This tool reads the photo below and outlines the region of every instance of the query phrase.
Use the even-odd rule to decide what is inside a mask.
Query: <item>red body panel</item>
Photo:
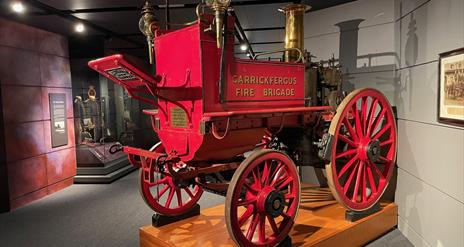
[[[207,117],[209,112],[215,114],[219,121],[228,122],[232,116],[217,114],[231,112],[240,112],[246,115],[270,110],[275,113],[282,109],[282,113],[293,108],[298,111],[315,110],[324,110],[318,109],[304,108],[304,65],[275,62],[236,59],[233,55],[233,36],[229,35],[225,53],[226,55],[225,89],[223,102],[219,99],[219,87],[221,50],[217,48],[214,33],[204,31],[210,26],[210,21],[198,23],[173,32],[158,32],[154,40],[154,45],[156,64],[156,77],[148,75],[126,61],[120,54],[90,62],[91,67],[123,86],[134,96],[141,100],[150,101],[133,92],[150,93],[157,97],[158,114],[150,114],[159,125],[156,130],[168,153],[174,153],[184,161],[199,160],[216,160],[227,159],[251,149],[260,141],[263,135],[264,126],[250,124],[249,128],[239,128],[229,131],[223,139],[215,137],[210,133],[206,134],[200,130],[206,121],[211,121],[211,115]],[[122,68],[116,76],[109,73]],[[229,30],[233,32],[233,26],[229,25]],[[211,16],[205,16],[207,20],[211,20]],[[234,23],[231,17],[228,22]]]

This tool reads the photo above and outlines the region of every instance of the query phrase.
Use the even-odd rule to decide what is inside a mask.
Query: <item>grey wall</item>
[[[333,55],[342,61],[345,78],[345,89],[368,87],[377,88],[387,95],[391,104],[397,107],[398,127],[398,154],[397,158],[398,174],[395,200],[399,207],[399,229],[415,246],[464,246],[464,129],[438,123],[436,119],[437,109],[438,54],[464,46],[464,0],[359,0],[354,2],[323,10],[308,13],[305,18],[305,48],[320,59],[327,59]],[[258,11],[250,9],[237,12],[245,26],[255,27],[284,26],[284,16],[275,11],[280,5],[269,5]],[[251,42],[283,40],[284,30],[276,31],[249,32]],[[317,181],[311,168],[304,168],[303,180],[307,182]],[[283,44],[253,46],[258,51],[281,49]]]
[[[398,182],[396,196],[396,201],[399,206],[399,228],[415,246],[464,246],[464,129],[440,124],[436,121],[437,109],[438,54],[464,46],[464,0],[395,0],[395,18],[396,50],[400,58],[397,71],[398,81],[395,102],[398,108],[398,135],[399,145],[397,161],[398,165]]]

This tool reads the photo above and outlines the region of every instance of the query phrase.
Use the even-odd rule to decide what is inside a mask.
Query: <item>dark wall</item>
[[[8,184],[1,189],[6,187],[8,191],[0,191],[1,201],[0,205],[8,205],[7,209],[13,209],[54,192],[71,184],[76,167],[71,81],[69,64],[67,39],[65,37],[0,18],[0,78],[1,92],[0,96],[2,116],[0,127],[3,125],[1,140],[4,144],[0,168],[0,181]],[[51,138],[51,127],[49,99],[49,93],[66,93],[66,104],[68,145],[52,149]]]

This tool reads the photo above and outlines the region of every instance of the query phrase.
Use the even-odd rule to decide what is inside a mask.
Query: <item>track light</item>
[[[77,32],[81,33],[85,31],[85,26],[81,23],[77,23],[79,24],[76,24],[74,28],[76,32]]]
[[[248,50],[248,45],[246,43],[242,43],[240,46],[240,48],[243,52],[244,51]]]
[[[20,2],[12,2],[10,6],[13,11],[17,13],[22,13],[26,10],[25,9],[24,5]]]

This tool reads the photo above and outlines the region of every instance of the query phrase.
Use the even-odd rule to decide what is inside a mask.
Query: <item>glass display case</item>
[[[102,183],[110,182],[127,173],[133,169],[129,164],[125,153],[121,149],[124,144],[148,149],[157,142],[156,134],[152,131],[148,117],[142,114],[142,109],[150,108],[130,98],[125,90],[95,73],[87,67],[87,59],[71,60],[73,88],[75,132],[77,164],[77,175],[74,180],[79,183]]]

